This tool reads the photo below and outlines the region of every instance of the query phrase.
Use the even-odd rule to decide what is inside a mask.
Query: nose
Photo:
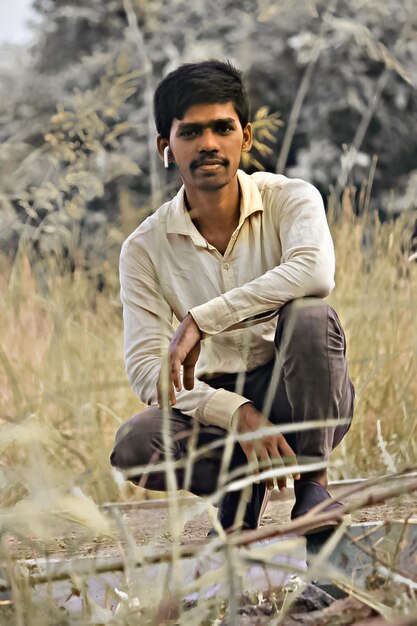
[[[202,134],[200,140],[199,144],[198,149],[200,153],[205,152],[219,152],[220,148],[218,142],[218,138],[211,128],[206,128]]]

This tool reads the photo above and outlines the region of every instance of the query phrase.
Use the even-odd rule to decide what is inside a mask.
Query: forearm
[[[190,312],[203,334],[212,335],[236,328],[247,320],[252,324],[264,321],[269,317],[271,313],[276,312],[287,302],[298,298],[310,296],[325,297],[330,293],[334,285],[334,257],[332,253],[323,254],[320,250],[307,251],[274,268],[250,283],[234,289],[199,306],[193,308]]]
[[[183,390],[175,393],[176,401],[174,408],[202,423],[216,425],[228,431],[231,427],[231,421],[232,417],[240,406],[248,402],[246,398],[235,393],[224,389],[217,389],[195,378],[193,390]],[[158,404],[158,399],[156,382],[160,373],[161,360],[143,360],[142,365],[131,363],[131,368],[127,368],[129,379],[132,389],[139,399],[147,404]]]
[[[277,237],[277,247],[281,249],[280,262],[258,277],[224,293],[199,306],[194,307],[190,311],[202,332],[208,335],[212,335],[238,327],[247,320],[252,324],[277,311],[286,303],[295,299],[309,296],[326,297],[334,287],[335,258],[333,245],[321,197],[317,189],[303,181],[293,180],[287,184],[278,204],[270,215],[268,228],[273,229]],[[268,240],[271,236],[269,230],[265,236]]]

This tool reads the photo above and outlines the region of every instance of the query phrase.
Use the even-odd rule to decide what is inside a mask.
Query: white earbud
[[[163,153],[164,167],[168,169],[169,167],[169,146],[166,146]]]

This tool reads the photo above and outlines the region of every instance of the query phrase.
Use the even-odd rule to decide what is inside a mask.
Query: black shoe
[[[306,514],[313,508],[322,502],[329,501],[321,512],[337,511],[343,508],[343,504],[333,499],[325,487],[314,481],[300,481],[294,481],[295,503],[291,512],[291,519],[293,520]],[[308,531],[304,534],[331,531],[341,523],[337,521],[322,522],[312,529]]]
[[[258,528],[260,520],[264,512],[270,497],[270,490],[267,490],[264,482],[258,484],[254,484],[252,488],[252,497],[250,501],[247,505],[242,519],[239,526],[235,526],[235,520],[242,492],[240,491],[227,493],[222,499],[218,514],[218,520],[225,531],[240,530],[249,530]],[[211,528],[207,535],[208,537],[217,536],[215,529]]]

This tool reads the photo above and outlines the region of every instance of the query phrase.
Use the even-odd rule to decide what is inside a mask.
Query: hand
[[[294,464],[297,462],[295,453],[291,448],[282,434],[264,436],[264,437],[240,443],[249,463],[256,462],[263,465],[264,469],[278,466]],[[238,409],[237,426],[237,430],[239,434],[255,431],[262,427],[274,425],[250,403],[246,403]],[[286,486],[286,477],[277,478],[278,487],[280,491],[284,490]],[[267,487],[271,490],[274,486],[274,478],[267,481]],[[293,474],[293,478],[297,481],[300,477],[300,474]]]
[[[172,407],[176,403],[175,390],[181,391],[181,377],[180,372],[181,364],[183,367],[183,383],[185,389],[190,390],[194,388],[195,366],[200,353],[200,343],[202,334],[196,323],[191,315],[187,314],[184,318],[173,336],[168,349],[168,393],[169,403]],[[159,405],[162,409],[163,401],[163,378],[166,373],[165,368],[161,368],[157,384],[158,398]]]

